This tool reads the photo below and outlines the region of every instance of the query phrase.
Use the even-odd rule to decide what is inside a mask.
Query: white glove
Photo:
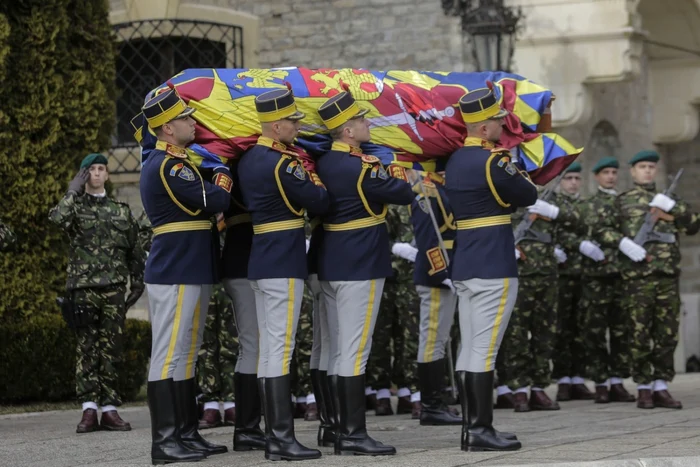
[[[446,285],[449,287],[453,294],[456,294],[456,290],[453,285],[452,281],[449,278],[442,281],[442,284]]]
[[[600,247],[588,240],[585,240],[580,243],[579,247],[579,251],[584,255],[595,261],[603,261],[605,258],[604,254]]]
[[[310,246],[310,240],[308,239],[306,239],[306,252],[308,253]]]
[[[392,247],[392,253],[395,255],[412,262],[415,262],[418,250],[414,247],[407,243],[395,243]]]
[[[547,202],[538,199],[535,204],[527,208],[529,212],[534,213],[539,215],[553,220],[556,219],[559,213],[560,209],[556,206]]]
[[[567,258],[567,256],[565,252],[561,249],[559,247],[555,247],[554,254],[558,262],[558,263],[562,263],[566,262]]]
[[[520,250],[516,248],[515,251],[515,256],[516,260],[519,260],[521,256]]]
[[[677,202],[666,195],[659,193],[661,194],[656,194],[652,200],[648,205],[652,207],[656,207],[666,212],[668,212],[672,210],[676,203]]]
[[[645,259],[646,255],[646,250],[642,247],[633,242],[630,238],[624,237],[620,242],[619,246],[619,250],[628,257],[635,262],[639,262]]]

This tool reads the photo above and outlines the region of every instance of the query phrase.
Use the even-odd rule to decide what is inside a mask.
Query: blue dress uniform
[[[331,199],[331,206],[323,218],[324,235],[318,258],[318,274],[327,307],[331,354],[329,360],[328,374],[331,379],[331,389],[337,392],[339,422],[335,446],[336,455],[344,453],[378,455],[396,454],[395,448],[378,443],[367,435],[365,420],[365,369],[370,349],[385,278],[392,275],[389,240],[385,219],[388,204],[408,205],[414,199],[411,187],[406,181],[390,176],[377,157],[362,154],[361,150],[337,139],[330,150],[317,161],[317,172],[326,185]],[[318,112],[328,128],[336,131],[345,125],[362,124],[366,122],[349,122],[363,117],[367,110],[361,110],[349,92],[341,92],[322,105]],[[397,174],[404,174],[402,168],[397,167]]]
[[[467,394],[461,401],[466,415],[462,441],[462,450],[515,450],[521,447],[519,442],[499,435],[492,426],[493,410],[492,396],[495,359],[517,296],[517,270],[510,214],[517,208],[534,204],[537,198],[537,189],[526,174],[512,161],[508,150],[495,147],[495,143],[474,137],[467,137],[463,147],[451,155],[446,167],[446,190],[452,205],[457,228],[451,277],[459,298],[459,321],[463,345],[456,366],[459,373],[460,394]],[[474,124],[501,119],[507,115],[507,111],[502,110],[492,90],[485,88],[468,93],[460,99],[459,105],[465,123]]]
[[[240,451],[265,448],[265,437],[259,426],[261,418],[261,402],[257,379],[257,367],[259,355],[259,335],[254,292],[247,277],[248,266],[253,236],[253,228],[250,214],[244,206],[240,186],[237,180],[238,162],[231,164],[231,173],[234,181],[231,193],[231,201],[229,209],[225,214],[226,231],[221,264],[223,286],[232,301],[239,341],[239,351],[234,376],[234,386],[237,402],[233,445],[234,451]]]
[[[205,441],[197,432],[198,420],[195,374],[196,361],[202,338],[211,287],[218,279],[218,237],[211,221],[212,214],[228,210],[232,180],[226,167],[215,168],[214,183],[207,181],[189,158],[183,146],[159,140],[141,171],[140,190],[144,209],[153,227],[153,240],[145,271],[152,331],[152,348],[148,382],[148,397],[151,414],[153,439],[152,458],[154,463],[200,460],[204,455],[226,452],[226,447],[213,445]],[[145,104],[143,114],[152,129],[157,129],[178,119],[187,119],[195,110],[186,106],[174,89],[160,94]],[[165,139],[174,140],[179,136],[164,134]]]
[[[297,442],[294,436],[293,416],[290,402],[290,365],[303,295],[304,282],[308,277],[304,223],[305,208],[318,214],[326,211],[328,204],[328,195],[324,187],[314,183],[294,151],[281,142],[262,135],[256,144],[243,155],[238,165],[238,179],[246,209],[250,212],[254,232],[248,266],[248,277],[254,290],[260,340],[260,349],[257,373],[259,378],[264,378],[266,426],[270,426],[265,455],[270,460],[318,458],[321,451],[308,449]],[[272,124],[283,120],[298,121],[305,115],[297,111],[291,90],[274,90],[258,96],[255,101],[259,118],[263,124]]]
[[[450,286],[448,264],[451,260],[454,240],[456,235],[456,227],[450,204],[444,188],[445,179],[436,173],[426,173],[422,180],[423,193],[415,197],[410,207],[411,219],[417,251],[414,272],[414,282],[420,301],[419,340],[417,360],[418,380],[422,407],[420,421],[421,425],[458,425],[462,423],[461,417],[449,411],[442,398],[442,391],[445,378],[445,351],[457,304],[457,298]],[[440,247],[440,236],[450,258],[446,259]],[[438,226],[437,231],[430,215],[431,209]]]

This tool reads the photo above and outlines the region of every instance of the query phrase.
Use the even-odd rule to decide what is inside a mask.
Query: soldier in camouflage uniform
[[[139,228],[139,240],[144,251],[149,252],[151,248],[153,233],[151,224],[144,209],[137,220]]]
[[[654,181],[659,155],[654,151],[641,151],[630,160],[634,188],[619,195],[607,216],[611,221],[611,225],[599,231],[601,245],[618,248],[622,253],[620,265],[622,277],[623,308],[632,318],[633,326],[631,340],[632,375],[638,386],[637,407],[642,408],[663,407],[681,409],[683,404],[673,398],[668,391],[667,383],[675,376],[673,355],[678,339],[680,304],[679,289],[680,259],[679,234],[684,233],[691,235],[700,231],[700,216],[681,200],[657,192]],[[650,206],[657,221],[652,231],[670,238],[662,238],[639,245],[633,240],[643,225]]]
[[[413,284],[413,264],[409,261],[392,255],[393,278],[387,278],[384,288],[371,352],[368,364],[368,383],[377,393],[376,415],[394,415],[390,403],[390,390],[392,383],[397,385],[399,399],[397,409],[398,414],[411,413],[416,418],[420,418],[420,400],[417,388],[416,364],[415,359],[418,352],[419,311],[420,301]],[[391,242],[410,242],[413,237],[408,209],[406,206],[390,205],[386,217]]]
[[[138,227],[127,204],[114,201],[106,195],[104,185],[108,177],[106,157],[100,154],[91,154],[83,159],[78,174],[70,183],[66,194],[50,212],[49,219],[69,235],[71,247],[67,271],[67,289],[75,308],[84,310],[92,322],[76,330],[78,344],[76,371],[77,396],[83,405],[83,417],[77,428],[79,434],[99,429],[129,431],[131,426],[119,417],[116,407],[122,404],[115,388],[122,350],[121,342],[126,310],[136,302],[144,290],[143,281],[145,254],[138,240]],[[97,416],[98,402],[102,409],[102,417],[98,426]],[[130,279],[130,292],[125,301],[127,283]]]
[[[293,375],[292,382],[292,394],[296,403],[295,418],[303,418],[307,421],[314,421],[318,420],[318,415],[310,377],[310,364],[313,339],[313,329],[312,325],[313,313],[313,298],[308,286],[306,286],[304,292],[299,320],[294,353],[291,371]]]
[[[621,305],[622,289],[617,248],[601,247],[594,241],[584,240],[579,247],[582,254],[583,276],[582,294],[580,308],[584,316],[584,328],[586,332],[584,339],[587,354],[587,374],[596,384],[595,403],[619,402],[635,402],[635,397],[627,392],[622,383],[622,379],[630,376],[629,346],[630,318]],[[599,185],[595,194],[582,203],[579,207],[587,232],[584,238],[593,240],[595,230],[611,221],[605,214],[612,206],[617,196],[615,189],[618,177],[619,162],[613,157],[605,157],[598,161],[592,170]],[[610,348],[609,352],[606,334],[609,330]]]
[[[583,376],[585,375],[586,351],[583,332],[584,317],[579,307],[581,292],[581,257],[579,248],[585,228],[582,221],[575,225],[576,230],[561,230],[559,237],[559,244],[566,256],[566,261],[559,263],[557,331],[554,344],[552,377],[558,380],[557,401],[580,400],[591,400],[595,395],[585,386]],[[580,205],[581,165],[575,161],[566,169],[560,184],[559,196],[565,198],[578,209]]]
[[[220,408],[222,402],[224,411],[223,424],[227,426],[235,426],[235,412],[234,375],[236,363],[238,356],[238,337],[232,303],[221,284],[217,284],[212,288],[203,336],[202,345],[198,353],[197,370],[198,382],[201,394],[198,400],[204,404],[204,411],[199,422],[199,429],[213,428],[222,425],[222,420]]]
[[[497,389],[498,395],[496,408],[514,407],[515,412],[527,412],[531,410],[559,410],[559,405],[548,397],[544,390],[550,383],[550,361],[557,330],[558,284],[558,263],[566,261],[566,254],[557,246],[562,230],[574,230],[580,219],[579,213],[566,197],[556,196],[549,202],[539,200],[533,205],[525,209],[519,209],[513,216],[513,227],[517,226],[525,215],[538,215],[530,230],[551,235],[551,241],[521,240],[515,253],[519,260],[519,291],[513,312],[497,357],[497,368],[500,385]],[[528,402],[527,388],[531,386],[531,394]],[[515,396],[511,395],[511,389],[516,389]]]
[[[3,252],[9,251],[12,246],[16,243],[16,237],[13,231],[4,223],[0,222],[0,251]]]

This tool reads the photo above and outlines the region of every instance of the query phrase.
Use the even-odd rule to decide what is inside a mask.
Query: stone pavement
[[[511,411],[497,410],[495,414],[497,428],[517,433],[524,446],[522,450],[510,453],[464,453],[459,448],[460,427],[422,427],[408,416],[376,417],[368,414],[368,427],[377,439],[396,446],[398,455],[388,458],[333,456],[330,448],[321,448],[324,455],[320,460],[310,461],[302,465],[333,466],[353,466],[358,465],[411,467],[416,466],[493,466],[528,465],[532,466],[663,467],[700,466],[700,374],[678,375],[671,387],[672,393],[684,403],[684,410],[653,409],[647,410],[636,409],[635,404],[617,404],[597,405],[590,401],[563,402],[561,411],[518,414]],[[78,435],[73,431],[81,415],[76,411],[0,416],[0,466],[56,467],[85,465],[96,466],[145,466],[150,464],[150,431],[147,407],[131,407],[121,411],[122,416],[133,424],[133,431],[125,433],[100,432]],[[262,452],[230,453],[212,457],[201,463],[182,465],[215,466],[287,465],[283,463],[274,464],[265,460]],[[309,446],[315,445],[316,423],[296,420],[298,440]],[[233,427],[202,431],[209,440],[231,446]],[[633,384],[628,380],[625,385],[631,390]],[[580,461],[603,461],[589,464]],[[547,390],[553,396],[554,386]]]

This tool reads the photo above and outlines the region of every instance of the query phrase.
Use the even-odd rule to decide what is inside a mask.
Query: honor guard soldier
[[[388,203],[408,205],[414,197],[411,187],[406,181],[391,177],[376,157],[363,154],[359,145],[370,140],[369,124],[364,118],[367,110],[361,110],[349,92],[344,91],[331,98],[319,108],[319,112],[334,141],[330,151],[321,156],[317,163],[318,174],[326,184],[331,200],[331,207],[323,217],[324,238],[320,248],[318,262],[318,275],[327,305],[330,342],[330,358],[328,372],[331,376],[333,399],[338,403],[339,423],[334,450],[336,454],[394,455],[396,450],[373,439],[367,434],[365,415],[365,370],[385,278],[392,274],[389,240],[385,219]],[[397,167],[397,173],[405,177],[404,169]]]
[[[148,398],[152,427],[152,463],[188,462],[202,459],[208,455],[227,452],[226,447],[210,444],[199,435],[195,372],[196,362],[201,342],[212,285],[218,282],[217,263],[219,256],[219,239],[211,221],[212,215],[228,210],[232,183],[228,169],[222,166],[214,169],[213,182],[207,180],[190,159],[185,148],[195,137],[195,122],[191,116],[195,109],[187,106],[173,88],[149,100],[143,108],[143,115],[158,138],[156,146],[143,166],[141,174],[140,189],[143,206],[153,227],[153,240],[145,271],[152,331],[152,348],[148,382]]]
[[[613,223],[599,230],[597,239],[603,246],[616,247],[625,255],[619,260],[622,275],[623,309],[632,319],[631,352],[632,377],[638,386],[637,407],[644,409],[659,407],[681,409],[683,405],[669,394],[667,383],[675,377],[674,364],[674,353],[678,340],[680,310],[679,283],[681,256],[679,242],[679,233],[694,235],[700,228],[700,215],[692,211],[688,204],[671,193],[658,193],[654,182],[660,157],[656,151],[648,150],[636,154],[630,161],[632,178],[635,186],[617,197],[612,212],[606,215]],[[637,234],[643,228],[651,208],[654,222],[647,238],[639,238]]]
[[[236,406],[235,429],[233,439],[233,451],[265,450],[265,436],[259,425],[262,413],[261,400],[261,393],[258,383],[257,369],[259,354],[259,333],[254,292],[248,279],[248,267],[253,238],[253,230],[250,213],[245,208],[239,182],[234,182],[231,194],[231,202],[229,210],[225,214],[226,235],[222,255],[222,281],[226,292],[232,300],[239,343],[238,357],[234,374],[234,390],[236,397]],[[231,164],[231,172],[233,180],[238,180],[238,160]]]
[[[291,382],[290,367],[307,270],[304,219],[305,208],[314,213],[324,213],[328,205],[328,195],[325,188],[314,183],[294,151],[290,149],[298,133],[304,114],[298,111],[290,88],[266,92],[256,97],[255,104],[262,127],[262,134],[257,143],[242,156],[238,168],[238,177],[245,206],[252,216],[253,237],[247,276],[255,293],[260,345],[257,378],[264,378],[264,407],[267,435],[265,457],[270,460],[301,460],[321,457],[320,451],[306,448],[296,440],[290,401]]]
[[[461,98],[459,104],[468,132],[463,148],[457,150],[449,159],[446,166],[446,189],[454,214],[457,230],[451,274],[451,278],[458,295],[459,318],[462,347],[456,364],[463,419],[461,449],[467,451],[492,450],[517,450],[522,446],[513,434],[501,433],[493,428],[493,403],[494,363],[517,296],[518,286],[518,271],[513,251],[514,239],[511,223],[511,214],[516,208],[532,205],[537,199],[537,189],[526,173],[513,162],[508,150],[495,146],[502,132],[503,118],[508,114],[500,106],[492,90],[485,88],[472,91]]]
[[[592,170],[598,185],[596,193],[582,203],[580,208],[582,219],[586,229],[586,238],[578,248],[583,255],[583,275],[580,308],[585,320],[583,327],[585,331],[584,342],[588,359],[587,367],[588,375],[596,384],[595,403],[620,402],[633,402],[637,399],[624,388],[623,379],[631,376],[630,369],[629,340],[631,329],[631,318],[622,307],[622,285],[620,273],[620,259],[616,248],[599,246],[593,239],[593,232],[610,221],[605,215],[613,206],[618,193],[615,189],[618,179],[619,162],[614,157],[604,157],[597,162]],[[609,332],[609,347],[607,336]]]
[[[416,196],[410,206],[411,218],[417,250],[413,279],[420,301],[419,342],[417,358],[418,380],[421,399],[420,425],[458,425],[462,423],[462,418],[450,410],[443,401],[442,392],[444,387],[446,363],[445,358],[445,350],[456,310],[457,298],[449,278],[448,261],[452,260],[453,243],[456,236],[456,227],[451,207],[444,187],[445,179],[437,173],[426,173],[421,182],[424,186],[423,193]],[[445,258],[438,237],[441,236],[449,258]],[[430,213],[431,208],[440,230],[435,229]]]

